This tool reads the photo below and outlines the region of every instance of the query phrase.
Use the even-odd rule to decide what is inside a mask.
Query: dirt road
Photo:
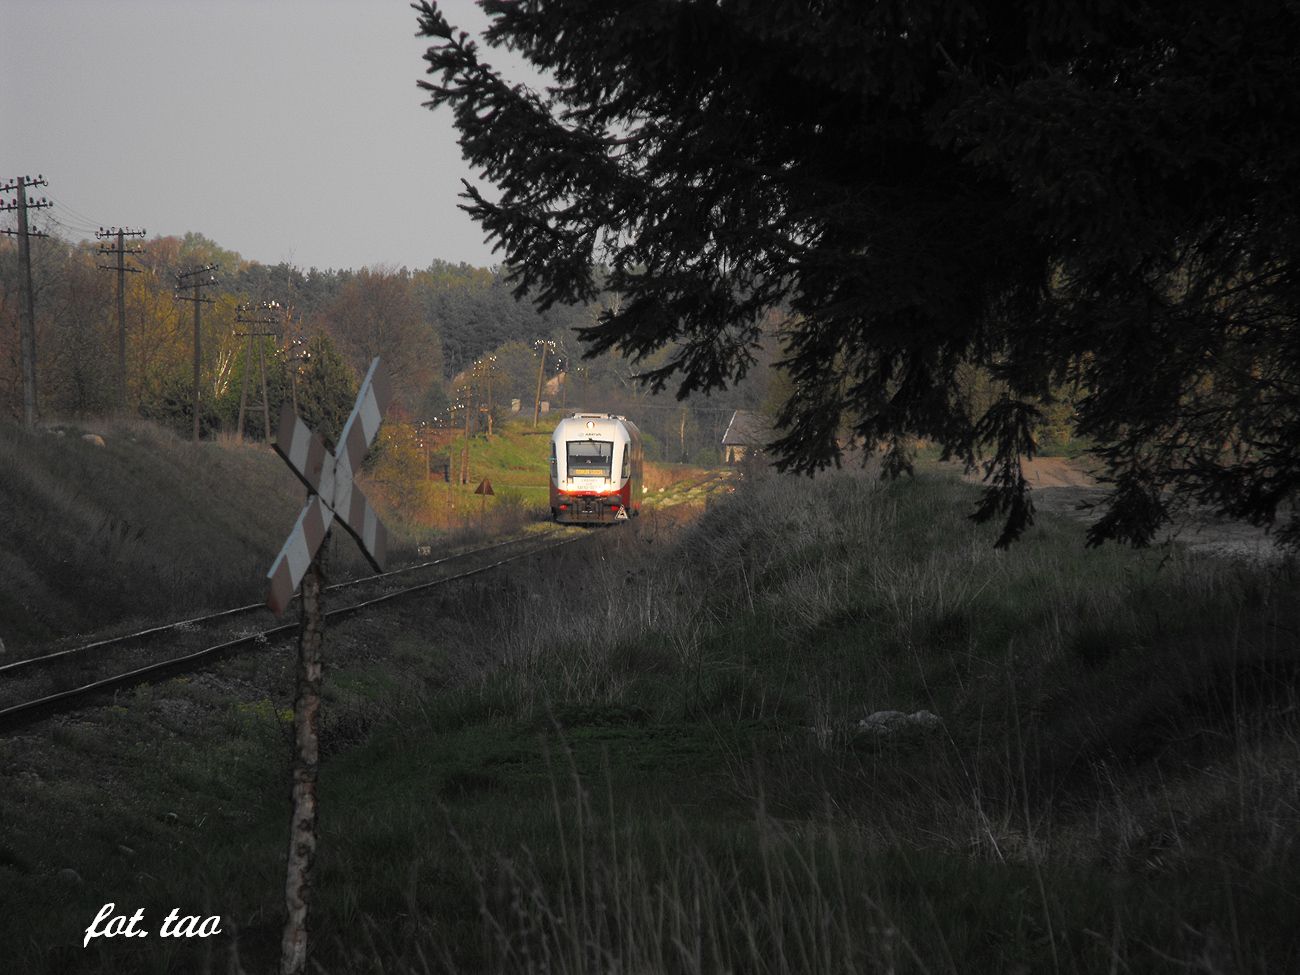
[[[1062,458],[1042,457],[1026,463],[1023,468],[1032,487],[1032,499],[1038,512],[1068,516],[1090,524],[1102,514],[1099,507],[1088,508],[1103,501],[1107,492],[1088,471],[1085,462]],[[1224,557],[1239,558],[1262,562],[1280,562],[1285,556],[1265,530],[1248,524],[1219,518],[1208,512],[1197,512],[1182,519],[1159,540],[1179,542],[1191,549]],[[965,475],[965,479],[978,482],[979,474]]]

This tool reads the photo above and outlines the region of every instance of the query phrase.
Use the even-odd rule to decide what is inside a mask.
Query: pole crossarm
[[[218,283],[214,273],[220,268],[217,263],[211,263],[204,266],[176,274],[178,285],[186,287],[206,287]],[[187,279],[208,273],[209,277],[205,280],[191,281]]]
[[[17,177],[7,182],[0,186],[0,193],[12,191],[21,188],[25,189],[35,186],[47,186],[49,182],[44,179],[43,175],[39,175],[34,179],[29,176]]]
[[[0,187],[0,193],[18,190],[20,195],[11,201],[0,200],[0,212],[23,211],[20,215],[21,221],[25,224],[26,213],[32,210],[53,207],[53,202],[43,197],[38,199],[26,198],[25,191],[27,187],[49,185],[41,176],[34,180],[27,176]],[[20,227],[0,229],[0,234],[11,236],[19,236],[43,238],[50,237],[47,232]]]
[[[278,312],[282,308],[276,300],[257,304],[245,304],[237,306],[235,324],[283,326],[283,317],[249,317],[252,313],[260,311],[269,311]],[[260,335],[278,335],[279,331],[254,333]]]

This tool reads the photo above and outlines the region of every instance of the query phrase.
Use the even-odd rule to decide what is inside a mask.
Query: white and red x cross
[[[288,403],[281,409],[275,449],[310,491],[309,499],[268,574],[270,585],[268,605],[278,616],[288,604],[335,518],[355,537],[365,555],[377,571],[382,571],[387,545],[387,532],[353,478],[374,439],[391,396],[391,389],[376,357],[360,387],[356,404],[343,429],[336,454],[329,452],[319,434],[309,429]]]

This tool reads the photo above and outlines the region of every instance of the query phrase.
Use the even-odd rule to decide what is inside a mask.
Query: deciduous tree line
[[[702,462],[713,458],[730,409],[760,407],[764,386],[755,383],[694,404],[650,401],[633,364],[616,354],[584,360],[574,329],[596,321],[602,306],[597,302],[539,310],[531,300],[516,298],[505,271],[436,262],[418,271],[382,267],[324,271],[246,261],[198,233],[177,237],[154,237],[127,260],[141,272],[126,274],[126,409],[188,433],[193,424],[193,305],[177,299],[177,273],[215,263],[217,284],[204,289],[201,313],[201,434],[235,433],[244,399],[243,436],[264,438],[259,360],[264,361],[272,424],[283,402],[295,402],[301,415],[328,436],[342,426],[359,378],[372,356],[383,355],[398,394],[389,422],[464,427],[466,410],[474,434],[511,417],[514,400],[522,417],[531,418],[539,398],[554,408],[623,412],[639,419],[656,459]],[[118,404],[116,276],[99,268],[104,261],[93,241],[73,242],[53,233],[33,242],[39,408],[46,419],[87,418],[115,412]],[[20,270],[17,251],[9,239],[0,237],[0,417],[19,419],[22,400],[19,329]],[[269,318],[278,324],[250,326],[278,334],[248,341],[245,320]]]
[[[444,409],[452,376],[499,345],[531,339],[568,328],[580,310],[539,314],[529,303],[517,301],[496,270],[441,263],[416,271],[383,267],[322,271],[245,261],[198,234],[150,239],[127,262],[139,272],[125,275],[126,409],[188,429],[192,419],[193,307],[177,299],[177,273],[215,263],[218,285],[204,289],[201,313],[201,423],[205,433],[234,429],[248,372],[247,400],[261,403],[260,344],[273,411],[285,400],[323,395],[346,398],[356,376],[374,355],[383,355],[398,393],[397,409],[412,417],[428,417]],[[119,409],[116,276],[103,270],[95,242],[72,242],[53,232],[32,242],[37,337],[38,399],[41,415],[53,418],[90,417]],[[21,412],[20,321],[21,270],[16,246],[0,238],[0,415],[17,418]],[[251,357],[244,318],[276,320],[254,328],[277,334],[255,338]],[[261,416],[246,412],[244,433],[257,438],[265,428]],[[499,388],[507,403],[513,391]],[[276,309],[258,307],[274,300]]]

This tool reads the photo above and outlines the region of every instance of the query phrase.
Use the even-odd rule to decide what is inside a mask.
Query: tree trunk
[[[303,577],[301,587],[301,621],[294,720],[295,730],[295,750],[292,780],[292,810],[285,891],[287,915],[282,937],[281,975],[300,975],[306,971],[308,947],[308,914],[311,877],[317,846],[317,803],[316,788],[319,760],[318,725],[319,721],[324,617],[321,602],[323,566],[330,539],[328,531],[319,550]]]

